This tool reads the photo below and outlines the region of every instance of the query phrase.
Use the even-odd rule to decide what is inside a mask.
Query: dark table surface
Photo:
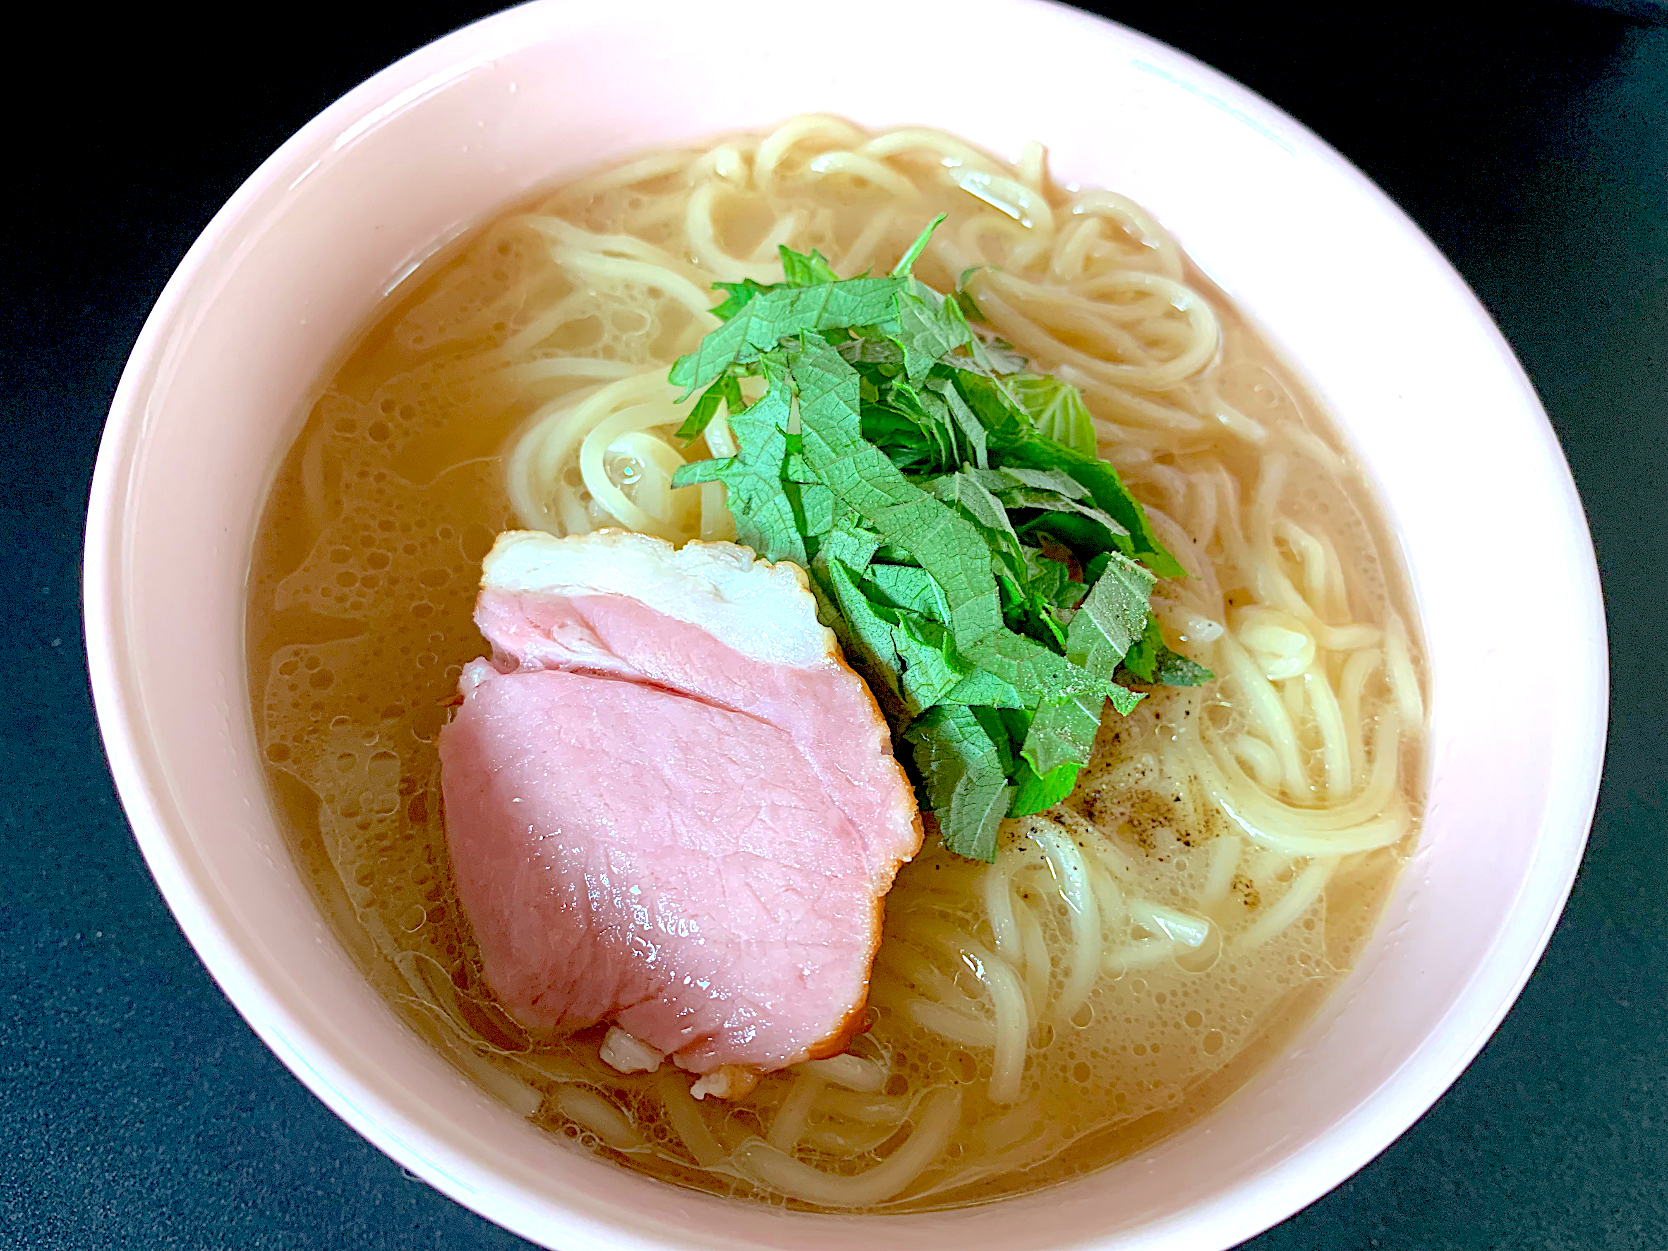
[[[259,8],[230,56],[178,43],[165,8],[80,18],[41,45],[78,48],[65,64],[42,65],[62,87],[12,115],[14,214],[5,269],[0,506],[0,619],[12,674],[10,711],[0,729],[0,1245],[24,1247],[500,1248],[525,1245],[413,1180],[336,1120],[264,1049],[201,968],[144,870],[108,778],[87,690],[79,614],[80,547],[87,486],[106,407],[131,342],[170,271],[222,201],[297,126],[368,73],[488,8],[335,4]],[[1592,841],[1562,924],[1521,1000],[1479,1058],[1427,1116],[1358,1176],[1248,1247],[1275,1249],[1668,1248],[1664,1155],[1665,817],[1665,440],[1668,418],[1668,31],[1658,7],[1641,1],[1601,7],[1543,3],[1491,8],[1491,20],[1347,5],[1325,22],[1265,4],[1206,20],[1194,6],[1109,6],[1107,13],[1213,63],[1296,115],[1357,163],[1409,211],[1470,281],[1514,345],[1555,424],[1589,512],[1609,611],[1613,690],[1609,753]],[[1551,585],[1525,588],[1523,629]],[[92,107],[82,122],[59,114],[79,99]]]

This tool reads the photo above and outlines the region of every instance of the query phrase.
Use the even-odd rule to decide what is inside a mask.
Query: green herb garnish
[[[783,249],[784,283],[722,283],[721,325],[671,368],[670,379],[698,398],[679,434],[696,439],[723,405],[739,450],[735,456],[685,465],[673,485],[723,482],[740,540],[771,561],[791,560],[807,569],[823,618],[881,703],[898,742],[909,742],[918,794],[953,852],[992,861],[1000,819],[1042,810],[1068,794],[1091,749],[1106,702],[1125,715],[1144,697],[1128,684],[1195,685],[1212,675],[1166,646],[1148,604],[1155,578],[1184,575],[1110,465],[1097,458],[1090,414],[1074,386],[1030,371],[1009,347],[972,328],[978,307],[963,288],[948,298],[909,275],[940,217],[927,227],[890,276],[839,279],[822,256]],[[741,378],[761,378],[767,389],[752,405],[742,399]]]

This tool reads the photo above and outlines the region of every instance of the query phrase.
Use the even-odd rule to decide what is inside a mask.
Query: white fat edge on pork
[[[747,1066],[733,1065],[724,1065],[700,1077],[691,1085],[690,1094],[699,1101],[709,1095],[721,1099],[733,1101],[741,1099],[752,1092],[759,1080],[759,1072]]]
[[[614,1024],[609,1029],[600,1048],[599,1058],[620,1073],[656,1072],[666,1057],[663,1053]],[[729,1064],[720,1066],[711,1072],[697,1076],[691,1087],[691,1093],[696,1100],[711,1095],[721,1099],[734,1100],[743,1098],[756,1087],[760,1075],[759,1071],[747,1066]]]
[[[599,1058],[620,1073],[656,1072],[666,1058],[665,1054],[616,1025],[611,1025],[599,1049]],[[710,1095],[721,1099],[734,1100],[743,1098],[756,1087],[761,1072],[749,1066],[726,1064],[696,1078],[691,1087],[691,1094],[698,1100]],[[673,1057],[673,1062],[682,1067],[679,1057]]]
[[[680,548],[652,535],[609,529],[561,538],[537,531],[511,531],[501,534],[483,563],[482,591],[578,596],[607,593],[631,598],[666,616],[702,629],[740,654],[768,664],[807,669],[840,658],[834,634],[820,623],[805,572],[790,562],[770,563],[759,558],[749,549],[732,543],[691,541]]]
[[[617,1071],[624,1073],[647,1072],[652,1073],[657,1071],[665,1057],[663,1053],[618,1026],[610,1027],[600,1048],[599,1055],[602,1060]]]

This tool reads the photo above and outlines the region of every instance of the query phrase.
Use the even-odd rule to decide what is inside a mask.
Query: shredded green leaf
[[[692,441],[723,407],[738,448],[736,456],[682,466],[673,485],[721,481],[741,540],[769,560],[790,560],[807,569],[822,617],[877,697],[899,742],[912,747],[905,765],[951,851],[991,861],[1002,817],[1040,811],[1064,799],[1089,756],[1106,706],[1127,715],[1152,684],[1197,685],[1211,673],[1167,647],[1148,603],[1156,578],[1185,576],[1111,466],[1098,458],[1092,418],[1075,386],[1038,372],[983,327],[977,303],[962,289],[948,298],[910,276],[941,217],[925,229],[889,276],[840,279],[821,255],[782,248],[783,283],[721,283],[720,326],[671,369],[671,382],[699,395],[679,433]],[[763,378],[766,392],[749,406],[740,379]]]
[[[1033,376],[1018,378],[1013,385],[1016,395],[1031,417],[1038,433],[1087,456],[1096,456],[1096,440],[1091,417],[1076,387],[1049,376]]]

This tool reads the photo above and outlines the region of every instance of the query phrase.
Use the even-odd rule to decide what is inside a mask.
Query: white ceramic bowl
[[[269,159],[217,215],[173,276],[137,343],[114,401],[93,484],[86,555],[86,625],[97,710],[120,792],[151,871],[198,954],[255,1030],[304,1083],[370,1141],[454,1199],[528,1238],[568,1249],[613,1247],[1226,1248],[1284,1218],[1357,1170],[1418,1118],[1473,1057],[1521,988],[1556,920],[1580,857],[1599,777],[1606,696],[1605,642],[1596,571],[1578,500],[1546,419],[1509,349],[1465,285],[1421,233],[1358,172],[1293,120],[1217,73],[1144,37],[1062,8],[1021,0],[962,0],[953,15],[927,0],[847,0],[832,23],[821,6],[728,0],[722,12],[670,0],[541,1],[460,30],[387,69],[326,110]],[[392,286],[438,246],[527,188],[639,149],[815,110],[837,111],[865,124],[931,122],[1010,155],[1032,136],[1046,141],[1061,177],[1125,190],[1155,212],[1212,277],[1269,329],[1330,404],[1380,485],[1412,574],[1429,649],[1432,692],[1430,811],[1421,844],[1359,966],[1292,1048],[1208,1119],[1127,1162],[1044,1194],[940,1215],[850,1219],[787,1214],[680,1192],[569,1150],[496,1105],[403,1027],[354,970],[294,870],[266,800],[247,699],[243,644],[244,591],[252,534],[266,490],[326,365]],[[897,47],[923,50],[917,69],[897,74]],[[982,90],[945,91],[937,66]]]

